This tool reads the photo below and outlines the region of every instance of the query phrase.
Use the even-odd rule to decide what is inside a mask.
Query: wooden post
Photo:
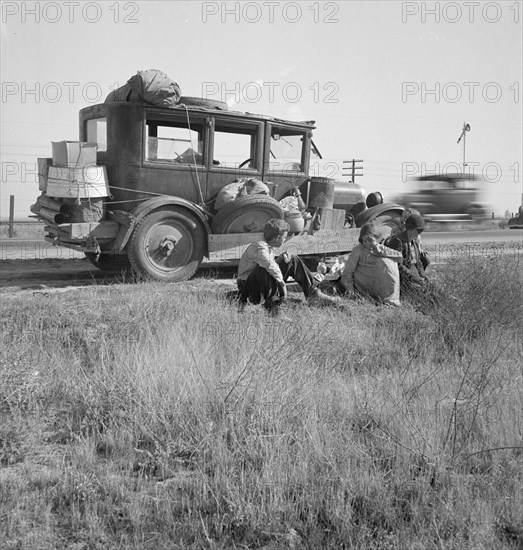
[[[10,194],[9,220],[8,230],[8,234],[9,238],[13,238],[14,236],[14,202],[15,196]]]

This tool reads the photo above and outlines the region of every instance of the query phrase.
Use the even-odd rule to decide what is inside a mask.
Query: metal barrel
[[[334,203],[337,208],[342,208],[349,209],[353,206],[361,202],[365,203],[366,197],[365,190],[356,183],[345,181],[337,181],[336,183],[334,195]]]
[[[334,193],[336,180],[331,178],[317,177],[312,177],[310,183],[308,201],[308,206],[314,208],[328,208],[332,209],[334,204]]]

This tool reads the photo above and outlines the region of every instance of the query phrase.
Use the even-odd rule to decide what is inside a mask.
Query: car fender
[[[360,227],[364,224],[373,220],[378,216],[388,211],[393,211],[401,214],[405,211],[405,207],[397,204],[389,203],[383,203],[367,209],[356,217],[356,227]]]
[[[185,208],[195,215],[200,222],[206,234],[209,235],[211,231],[207,218],[202,209],[195,204],[182,198],[173,196],[162,196],[155,197],[144,202],[137,206],[129,215],[129,224],[121,228],[117,238],[117,242],[115,246],[116,251],[120,252],[125,248],[134,229],[141,219],[152,212],[164,206],[180,206]],[[205,247],[205,255],[208,256],[207,244],[206,240]]]

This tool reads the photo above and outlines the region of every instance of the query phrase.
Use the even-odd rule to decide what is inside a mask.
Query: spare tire
[[[238,198],[225,204],[218,212],[212,220],[210,224],[213,233],[221,234],[232,233],[262,232],[267,221],[272,218],[283,219],[284,213],[282,208],[278,201],[265,195],[247,195]]]
[[[225,102],[211,99],[194,97],[186,96],[181,96],[179,100],[178,104],[183,104],[189,106],[197,106],[207,108],[217,109],[227,111],[228,109],[228,104]]]

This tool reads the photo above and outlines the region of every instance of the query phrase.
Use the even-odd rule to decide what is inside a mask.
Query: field
[[[400,309],[353,301],[343,309],[309,307],[293,294],[282,317],[270,320],[260,308],[249,306],[242,315],[209,278],[173,285],[146,283],[87,287],[64,293],[23,293],[2,299],[0,381],[0,546],[3,550],[202,549],[255,548],[274,549],[515,549],[523,547],[522,290],[523,258],[519,253],[466,259],[438,266],[434,277],[442,293],[438,304],[421,310],[406,302]]]

